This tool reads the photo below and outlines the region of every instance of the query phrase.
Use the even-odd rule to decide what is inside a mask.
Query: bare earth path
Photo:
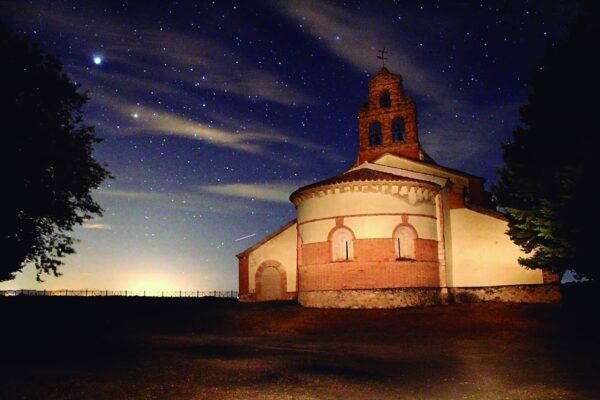
[[[593,324],[598,314],[567,305],[464,304],[420,309],[384,310],[310,310],[291,304],[243,305],[231,300],[103,298],[0,298],[3,372],[0,377],[0,399],[338,399],[600,399],[599,329]]]

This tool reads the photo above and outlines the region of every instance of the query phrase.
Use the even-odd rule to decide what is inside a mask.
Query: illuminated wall
[[[465,208],[450,210],[450,225],[452,252],[452,262],[448,272],[448,285],[458,287],[491,286],[525,284],[543,284],[542,270],[528,270],[518,264],[518,257],[525,255],[510,239],[506,233],[507,229],[507,222],[499,218]]]
[[[437,240],[436,229],[436,213],[435,204],[431,201],[421,202],[411,205],[406,199],[395,196],[387,192],[368,192],[350,191],[346,192],[331,193],[306,199],[298,205],[298,214],[299,232],[305,244],[326,241],[329,233],[336,224],[336,217],[344,217],[344,225],[351,229],[357,239],[370,238],[391,238],[395,227],[402,222],[402,214],[408,215],[410,219],[410,224],[414,226],[419,236],[428,239]]]
[[[297,251],[297,225],[293,224],[250,252],[248,264],[249,270],[249,289],[251,293],[255,293],[255,278],[256,272],[260,265],[263,261],[273,260],[278,262],[284,267],[287,277],[287,292],[296,292]]]

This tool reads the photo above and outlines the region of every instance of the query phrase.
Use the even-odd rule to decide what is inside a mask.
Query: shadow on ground
[[[467,304],[415,309],[387,310],[323,310],[305,309],[291,303],[267,304],[239,304],[233,300],[201,299],[65,298],[0,298],[3,340],[2,359],[4,372],[0,376],[0,399],[220,399],[338,398],[353,399],[376,398],[477,398],[481,399],[598,398],[600,370],[596,308],[590,303],[594,297],[590,292],[576,291],[571,287],[563,305]]]

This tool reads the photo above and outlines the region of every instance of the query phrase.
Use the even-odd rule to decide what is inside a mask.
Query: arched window
[[[353,237],[351,232],[346,228],[339,228],[331,235],[332,255],[332,261],[344,261],[353,259]]]
[[[414,230],[407,226],[399,226],[395,231],[393,236],[395,245],[396,259],[415,259],[415,243],[416,235]]]
[[[381,145],[383,141],[382,132],[382,128],[381,123],[380,123],[376,121],[370,125],[369,135],[369,139],[370,145],[374,146],[375,145]]]
[[[390,93],[387,91],[383,91],[380,95],[380,107],[383,108],[387,108],[391,106],[391,102]]]
[[[405,126],[404,119],[402,118],[397,118],[392,121],[392,140],[395,142],[404,140],[405,130]]]

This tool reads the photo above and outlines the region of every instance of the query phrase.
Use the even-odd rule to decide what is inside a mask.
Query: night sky
[[[358,151],[357,114],[359,106],[367,100],[367,82],[381,67],[376,50],[385,46],[389,52],[386,67],[403,76],[405,87],[416,101],[421,145],[438,163],[485,177],[488,185],[496,180],[494,171],[501,163],[501,143],[507,140],[518,121],[518,106],[527,100],[527,80],[545,46],[561,39],[567,22],[578,12],[570,1],[506,1],[502,2],[414,1],[327,2],[294,1],[118,2],[0,2],[0,19],[16,33],[29,35],[43,50],[59,56],[66,72],[92,96],[83,115],[87,124],[93,125],[104,142],[96,147],[95,158],[107,165],[115,177],[94,194],[106,214],[76,230],[77,254],[66,259],[62,278],[46,277],[44,283],[36,283],[34,269],[28,267],[13,281],[0,284],[0,288],[152,290],[237,290],[237,254],[296,216],[288,197],[295,188],[342,172],[352,164]]]

